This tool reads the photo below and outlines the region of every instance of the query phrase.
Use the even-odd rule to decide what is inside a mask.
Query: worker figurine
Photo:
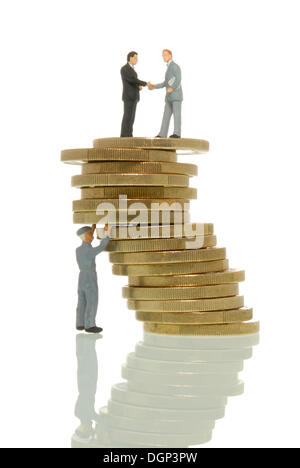
[[[98,254],[105,250],[109,242],[110,238],[111,226],[105,225],[104,232],[105,236],[101,241],[98,247],[93,248],[91,244],[94,238],[94,234],[96,227],[95,223],[92,227],[88,226],[84,226],[77,231],[77,235],[83,240],[82,245],[76,249],[76,258],[80,270],[78,286],[78,302],[76,318],[76,328],[81,331],[84,330],[89,333],[99,333],[103,330],[101,327],[97,327],[95,323],[98,305],[98,285],[95,259]]]

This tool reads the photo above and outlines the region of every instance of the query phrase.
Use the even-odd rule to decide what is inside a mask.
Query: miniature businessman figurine
[[[104,230],[105,236],[101,241],[98,247],[93,248],[91,244],[93,240],[96,227],[95,223],[92,227],[88,226],[83,227],[78,230],[77,234],[82,240],[82,245],[76,249],[76,258],[80,271],[78,287],[78,301],[76,321],[76,326],[77,330],[84,330],[89,333],[100,333],[103,329],[96,326],[95,321],[98,305],[98,286],[95,260],[96,256],[106,248],[110,239],[111,226],[106,225]]]
[[[122,122],[121,133],[121,137],[133,137],[133,127],[135,116],[137,104],[140,99],[140,92],[147,83],[138,79],[137,74],[134,67],[138,61],[138,54],[132,50],[127,56],[127,64],[121,68],[121,76],[123,84],[123,93],[122,98],[124,102],[124,113]]]
[[[165,48],[162,53],[163,60],[167,63],[167,69],[164,82],[154,85],[150,83],[147,83],[149,90],[164,88],[166,88],[165,108],[161,128],[157,137],[167,137],[171,116],[174,115],[174,133],[169,138],[181,138],[181,107],[183,99],[183,96],[181,84],[181,69],[173,60],[171,51]]]

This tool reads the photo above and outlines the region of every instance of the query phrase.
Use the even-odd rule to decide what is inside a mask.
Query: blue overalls
[[[83,242],[81,246],[76,249],[76,258],[80,270],[78,286],[78,303],[76,317],[76,326],[88,329],[96,326],[95,321],[98,305],[98,286],[96,268],[95,257],[107,247],[110,237],[105,236],[98,247],[93,248],[91,244],[87,242]]]

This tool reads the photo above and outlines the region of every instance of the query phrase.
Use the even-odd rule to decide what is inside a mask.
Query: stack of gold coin
[[[61,152],[61,161],[82,166],[81,174],[72,177],[72,186],[81,189],[81,199],[73,202],[73,221],[77,224],[94,223],[100,225],[108,222],[113,228],[108,246],[114,274],[128,276],[129,285],[123,288],[123,295],[128,301],[128,309],[136,311],[136,319],[143,322],[145,332],[172,335],[240,335],[258,333],[260,323],[252,322],[253,310],[244,305],[244,298],[239,295],[238,283],[244,280],[244,272],[230,269],[225,248],[218,247],[212,223],[191,223],[189,214],[190,200],[197,199],[197,190],[189,186],[189,179],[197,174],[197,165],[177,162],[180,155],[206,153],[210,147],[207,141],[194,139],[134,138],[105,138],[95,140],[93,148],[66,150]],[[102,238],[103,230],[98,227],[98,237]]]

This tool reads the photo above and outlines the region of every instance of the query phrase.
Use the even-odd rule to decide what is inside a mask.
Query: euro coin
[[[157,238],[190,237],[190,232],[199,232],[204,235],[212,235],[214,231],[213,224],[208,224],[195,223],[191,224],[184,224],[162,225],[134,226],[121,226],[123,227],[112,226],[111,239],[136,239],[140,238],[149,239],[149,238],[153,239]],[[128,259],[118,254],[114,259],[114,263],[119,263],[119,258],[123,264],[123,262],[130,263],[130,261],[127,262]],[[104,228],[98,227],[97,232],[98,238],[104,238]],[[133,259],[129,256],[129,260]],[[152,262],[144,262],[148,264]],[[132,263],[139,263],[135,261]],[[140,259],[139,255],[137,258]]]
[[[192,274],[168,276],[129,276],[128,280],[129,282],[129,286],[144,287],[161,287],[194,286],[229,283],[241,282],[245,280],[245,271],[230,270],[224,271],[218,271],[211,273]]]
[[[159,186],[188,187],[190,177],[182,175],[154,174],[142,174],[138,175],[126,174],[103,174],[93,174],[91,175],[76,175],[72,177],[72,187],[86,187],[109,186],[138,186],[142,185]]]
[[[170,335],[191,335],[214,336],[228,336],[250,334],[254,334],[259,332],[260,327],[258,322],[245,322],[228,324],[212,325],[187,325],[165,324],[161,324],[145,322],[144,325],[144,332],[163,334]]]
[[[153,211],[149,210],[145,211],[141,211],[137,214],[132,214],[126,210],[120,210],[107,207],[107,209],[103,210],[80,212],[75,212],[73,215],[73,224],[106,224],[128,226],[128,225],[135,226],[147,226],[151,223],[159,225],[168,225],[169,222],[171,225],[182,224],[182,219],[184,219],[186,224],[190,222],[190,214],[186,211],[175,211],[170,212],[169,210],[161,211]]]
[[[124,264],[128,265],[133,264],[156,264],[160,263],[164,264],[169,263],[187,263],[213,260],[226,259],[226,248],[205,248],[207,249],[185,250],[177,251],[173,250],[169,251],[129,253],[111,253],[109,257],[111,262],[117,264]]]
[[[242,308],[238,309],[209,312],[186,312],[182,313],[178,312],[167,312],[163,313],[159,312],[149,312],[137,311],[136,314],[137,321],[166,324],[220,324],[251,321],[253,317],[253,309]]]
[[[197,189],[188,187],[187,188],[171,187],[154,187],[148,186],[144,187],[138,186],[123,186],[119,187],[109,187],[87,188],[81,189],[81,199],[104,199],[108,198],[112,199],[119,198],[119,196],[126,196],[127,198],[142,199],[189,199],[189,200],[197,198]]]
[[[130,209],[139,210],[149,210],[153,211],[162,210],[168,210],[172,208],[175,211],[182,211],[180,210],[188,211],[190,204],[188,200],[173,200],[165,199],[167,200],[153,199],[146,200],[134,199],[126,199],[126,201],[118,199],[88,199],[84,200],[79,200],[73,201],[73,211],[92,211],[96,210],[100,207],[98,206],[109,209],[110,205],[119,209],[124,209],[125,206],[130,212]]]
[[[103,161],[152,161],[173,162],[177,161],[176,151],[171,151],[139,149],[106,148],[82,148],[78,149],[69,149],[61,151],[61,161],[66,163],[75,164],[80,164],[88,162]]]
[[[179,300],[190,299],[211,298],[235,296],[238,294],[238,283],[231,283],[231,284],[204,286],[197,287],[197,286],[158,288],[128,287],[123,287],[123,297],[128,299],[145,300]]]
[[[209,145],[208,141],[198,139],[184,138],[173,139],[171,138],[131,138],[109,138],[95,139],[93,143],[94,148],[139,148],[175,150],[182,150],[191,153],[205,153],[209,151]]]
[[[107,251],[112,252],[129,252],[152,251],[185,249],[188,247],[186,242],[192,242],[184,239],[170,238],[172,239],[145,239],[123,240],[117,241],[111,240],[108,245]],[[217,242],[216,236],[212,235],[210,236],[201,236],[197,237],[192,241],[194,248],[203,248],[215,246]]]
[[[120,162],[101,162],[85,164],[82,167],[82,175],[95,174],[135,174],[139,173],[144,174],[178,174],[190,176],[196,176],[198,173],[198,166],[191,164],[160,162],[133,162],[124,161]]]
[[[130,310],[142,311],[165,312],[191,312],[212,311],[232,309],[240,308],[244,306],[244,300],[243,296],[237,296],[233,297],[229,297],[208,299],[188,300],[160,301],[130,300],[126,301]]]
[[[197,273],[202,273],[222,271],[228,269],[228,259],[214,261],[193,263],[164,264],[144,265],[125,265],[115,264],[112,268],[113,274],[118,275],[135,277],[140,276],[152,276],[154,275],[159,277],[165,275],[179,275]]]

